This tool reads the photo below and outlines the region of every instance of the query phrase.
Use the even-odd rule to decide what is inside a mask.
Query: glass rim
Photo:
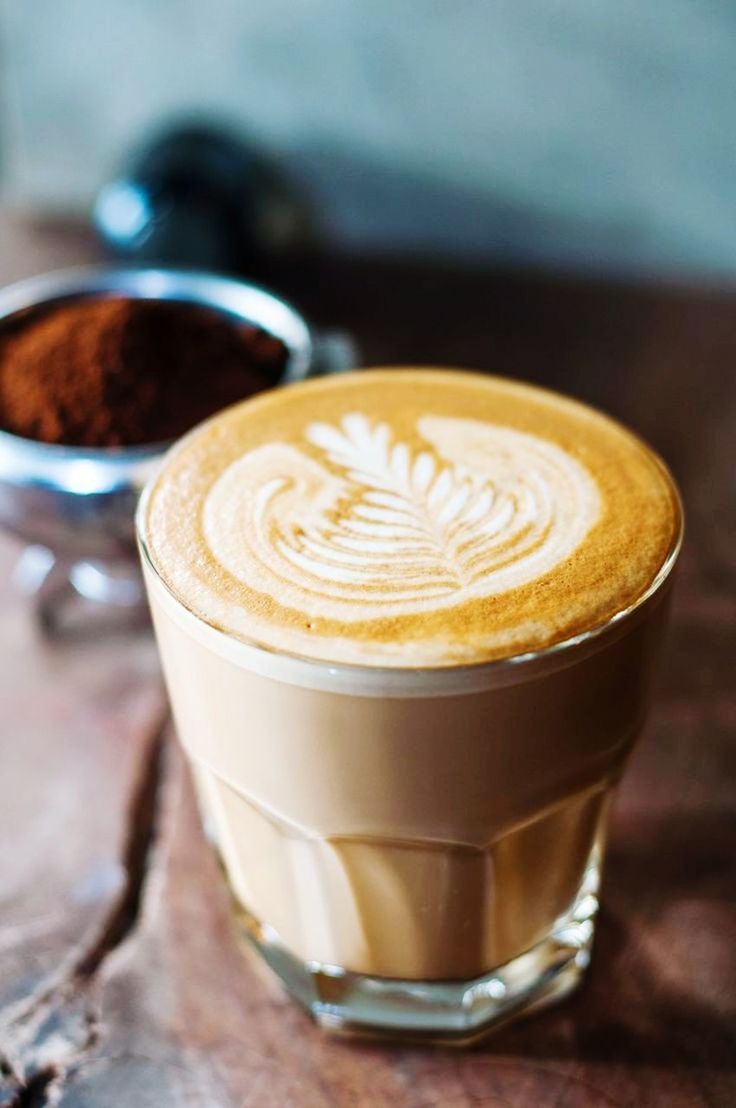
[[[601,649],[643,616],[646,608],[661,592],[670,579],[682,547],[685,528],[682,498],[672,473],[659,454],[637,436],[667,478],[673,493],[677,510],[677,526],[670,546],[660,568],[646,589],[632,602],[595,626],[537,649],[479,662],[425,666],[398,666],[337,662],[275,647],[261,641],[223,630],[186,605],[164,579],[154,562],[146,540],[145,529],[148,502],[159,475],[160,469],[148,480],[139,500],[135,517],[136,538],[144,568],[150,572],[168,606],[212,649],[252,672],[282,682],[322,691],[372,697],[430,697],[477,692],[519,683],[564,668]]]

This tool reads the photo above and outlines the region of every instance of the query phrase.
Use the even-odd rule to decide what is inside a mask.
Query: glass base
[[[517,958],[474,979],[461,981],[403,980],[352,973],[340,967],[301,961],[286,948],[274,930],[238,906],[237,917],[248,939],[290,993],[322,1027],[341,1034],[411,1040],[462,1046],[475,1042],[508,1021],[537,1010],[568,995],[578,985],[589,962],[594,931],[600,866],[598,849],[593,850],[574,904],[554,925],[548,936]]]

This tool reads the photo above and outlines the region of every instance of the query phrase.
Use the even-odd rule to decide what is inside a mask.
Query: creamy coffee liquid
[[[148,502],[145,538],[153,564],[174,595],[192,612],[229,635],[316,659],[392,667],[435,666],[480,662],[541,649],[597,626],[636,601],[647,590],[666,560],[680,525],[677,498],[664,468],[641,441],[606,417],[572,400],[523,384],[474,374],[433,370],[375,370],[280,389],[227,410],[188,436],[166,462]]]

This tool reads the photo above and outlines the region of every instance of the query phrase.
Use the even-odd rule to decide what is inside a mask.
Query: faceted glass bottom
[[[477,1041],[502,1024],[565,997],[579,984],[590,958],[598,900],[600,861],[598,849],[593,849],[574,904],[554,925],[545,938],[516,958],[472,980],[429,981],[376,977],[353,973],[337,966],[301,961],[286,948],[275,931],[238,906],[237,916],[247,938],[288,990],[322,1027],[332,1032],[464,1045]]]

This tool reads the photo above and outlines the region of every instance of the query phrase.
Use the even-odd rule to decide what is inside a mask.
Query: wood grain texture
[[[733,671],[736,654],[736,499],[732,478],[736,420],[736,293],[713,289],[642,287],[344,260],[278,279],[318,319],[354,329],[370,362],[454,363],[527,377],[593,400],[639,429],[670,461],[685,493],[689,528],[655,706],[621,789],[614,814],[598,937],[587,983],[572,1001],[509,1028],[471,1052],[371,1046],[330,1039],[312,1025],[240,946],[233,933],[224,888],[195,814],[188,776],[163,724],[165,712],[153,646],[146,632],[54,647],[40,640],[26,599],[15,591],[9,576],[17,547],[0,542],[0,842],[0,1108],[60,1105],[64,1108],[572,1108],[728,1108],[736,1102],[736,711]],[[90,254],[84,236],[0,222],[3,280],[33,262],[35,269]]]

